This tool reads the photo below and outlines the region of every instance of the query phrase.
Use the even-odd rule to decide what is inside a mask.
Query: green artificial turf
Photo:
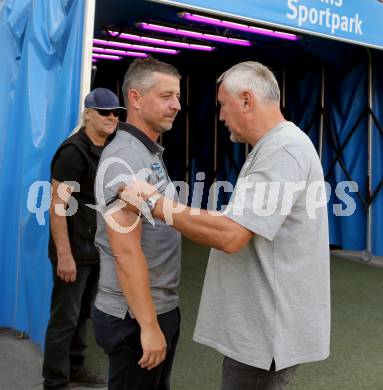
[[[383,270],[332,256],[331,261],[332,318],[331,357],[326,361],[304,365],[300,367],[289,390],[383,390]],[[182,332],[178,347],[172,375],[172,390],[219,390],[222,356],[211,349],[193,342],[192,338],[209,250],[184,239],[183,243],[182,278],[180,290],[182,318]],[[103,372],[107,372],[107,360],[102,350],[97,347],[90,331],[88,353],[89,365]]]

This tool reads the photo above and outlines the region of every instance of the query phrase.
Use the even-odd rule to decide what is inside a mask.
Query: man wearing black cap
[[[120,115],[125,109],[120,107],[118,97],[111,91],[104,88],[97,88],[88,94],[85,100],[85,108],[82,118],[82,126],[79,131],[62,143],[53,157],[51,165],[52,197],[50,212],[50,226],[49,255],[53,268],[53,286],[51,306],[51,315],[46,334],[43,369],[44,389],[67,389],[70,381],[94,387],[104,387],[107,383],[104,378],[84,367],[85,351],[86,322],[96,293],[99,274],[99,255],[94,245],[94,239],[96,227],[96,211],[86,205],[95,203],[94,192],[94,181],[100,156],[108,137],[114,133]]]

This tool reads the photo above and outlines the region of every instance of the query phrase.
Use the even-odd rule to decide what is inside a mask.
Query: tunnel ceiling
[[[350,56],[355,57],[355,51],[360,51],[364,48],[355,48],[355,45],[345,43],[309,35],[300,35],[301,40],[293,42],[231,30],[219,27],[204,25],[187,21],[178,17],[177,13],[183,11],[189,11],[185,8],[172,6],[145,0],[96,0],[95,28],[94,37],[114,40],[106,32],[107,27],[113,27],[118,30],[162,39],[192,43],[207,44],[216,48],[215,52],[222,56],[230,55],[230,52],[241,50],[252,54],[260,51],[267,52],[277,60],[288,61],[295,57],[298,58],[301,53],[305,53],[315,57],[324,62],[330,63],[341,66]],[[252,48],[246,48],[214,42],[203,41],[155,32],[143,31],[136,26],[137,22],[156,23],[172,27],[177,27],[205,33],[250,40],[252,44]],[[186,50],[181,50],[181,57]]]

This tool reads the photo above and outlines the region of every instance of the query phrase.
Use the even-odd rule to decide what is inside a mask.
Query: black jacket
[[[82,159],[85,166],[84,172],[81,176],[79,192],[73,192],[72,195],[78,202],[78,211],[72,216],[67,216],[68,232],[72,253],[76,263],[90,264],[99,262],[99,254],[94,244],[95,233],[97,225],[96,222],[96,211],[86,206],[86,204],[95,204],[94,185],[98,163],[103,149],[95,146],[86,135],[84,128],[81,128],[78,132],[70,137],[60,145],[53,158],[51,164],[51,173],[59,155],[60,151],[68,145],[73,145],[83,158]],[[57,261],[56,246],[50,232],[48,255],[52,261]]]

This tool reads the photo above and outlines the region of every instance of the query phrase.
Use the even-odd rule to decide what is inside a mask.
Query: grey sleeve
[[[226,216],[251,231],[269,240],[273,240],[288,214],[289,215],[294,204],[304,190],[306,186],[305,182],[301,180],[303,176],[299,165],[293,156],[283,149],[273,150],[272,149],[259,156],[257,156],[244,176],[239,179],[237,183],[229,204],[225,212]]]
[[[125,148],[103,155],[98,166],[97,175],[95,183],[95,195],[97,200],[97,204],[102,207],[106,204],[113,200],[116,196],[120,187],[128,183],[135,176],[142,180],[148,180],[150,173],[150,168],[145,165],[145,161],[139,153],[133,149],[132,150]]]

